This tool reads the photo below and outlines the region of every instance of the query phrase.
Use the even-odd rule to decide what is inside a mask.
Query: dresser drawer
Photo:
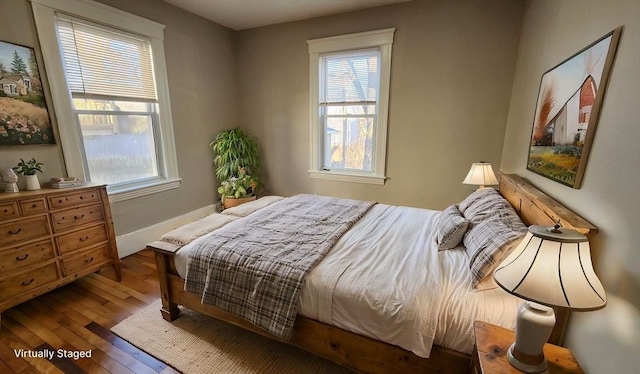
[[[0,229],[0,245],[6,245],[17,242],[27,240],[48,236],[50,232],[47,217],[46,215],[42,215],[3,223]]]
[[[0,203],[0,220],[15,218],[19,217],[19,215],[18,206],[16,202],[8,202],[4,203]]]
[[[20,207],[23,214],[25,215],[41,213],[45,213],[47,211],[47,207],[44,198],[38,198],[40,199],[22,200],[20,202]]]
[[[100,196],[98,190],[89,190],[75,193],[71,193],[63,195],[53,196],[48,197],[50,207],[53,209],[64,208],[77,205],[94,202],[100,202]]]
[[[51,214],[54,232],[58,232],[92,222],[103,220],[104,217],[101,204],[95,204],[86,206],[55,212]]]
[[[0,251],[0,274],[30,265],[36,264],[55,257],[55,252],[52,244],[50,240],[46,240],[40,242],[23,245],[6,250]]]
[[[61,260],[64,276],[67,276],[82,272],[85,273],[95,268],[96,270],[111,259],[109,252],[108,247],[106,245],[63,258]]]
[[[0,297],[7,298],[33,289],[37,287],[56,280],[58,277],[57,268],[55,263],[51,263],[41,267],[17,274],[13,274],[0,278]]]
[[[79,249],[93,245],[107,240],[106,228],[104,224],[100,224],[100,225],[62,235],[56,238],[60,255],[68,254]]]

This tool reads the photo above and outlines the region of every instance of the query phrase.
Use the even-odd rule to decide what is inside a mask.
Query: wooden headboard
[[[595,233],[598,229],[583,218],[531,185],[522,178],[514,174],[506,174],[500,173],[500,179],[499,190],[502,196],[508,200],[515,209],[526,225],[545,225],[552,226],[557,222],[563,227],[572,229],[584,234]]]

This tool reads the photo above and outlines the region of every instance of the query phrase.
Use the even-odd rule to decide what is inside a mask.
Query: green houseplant
[[[17,165],[12,168],[16,173],[26,175],[35,175],[37,171],[42,173],[42,169],[43,163],[36,161],[34,157],[30,160],[25,162],[22,158]]]
[[[215,173],[216,177],[221,183],[218,191],[222,197],[225,208],[232,204],[237,205],[238,202],[225,202],[225,200],[255,198],[256,193],[260,183],[257,176],[261,166],[258,143],[255,137],[239,128],[233,128],[235,129],[225,130],[217,134],[215,140],[209,144],[215,155],[213,160],[216,168]]]
[[[238,177],[232,177],[228,180],[222,181],[220,186],[217,191],[221,196],[238,199],[250,197],[254,195],[257,187],[257,182],[255,178],[246,174],[243,168],[241,168],[238,173]]]
[[[36,172],[42,173],[42,167],[44,164],[35,160],[35,157],[30,160],[25,162],[22,158],[17,165],[12,168],[16,173],[21,174],[25,176],[27,190],[40,190],[40,184],[37,178]]]

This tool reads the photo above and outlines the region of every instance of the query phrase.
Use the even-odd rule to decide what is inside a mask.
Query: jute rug
[[[164,321],[159,311],[161,304],[158,300],[146,308],[124,320],[111,329],[116,334],[142,350],[152,355],[185,374],[216,373],[230,374],[243,373],[352,373],[350,370],[297,348],[280,343],[182,307],[180,315],[174,322]]]

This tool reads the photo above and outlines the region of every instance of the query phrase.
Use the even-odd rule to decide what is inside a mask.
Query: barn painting
[[[580,188],[586,166],[588,155],[593,139],[600,109],[621,31],[621,27],[608,34],[542,75],[534,119],[527,165],[527,169],[551,179],[574,188]]]

